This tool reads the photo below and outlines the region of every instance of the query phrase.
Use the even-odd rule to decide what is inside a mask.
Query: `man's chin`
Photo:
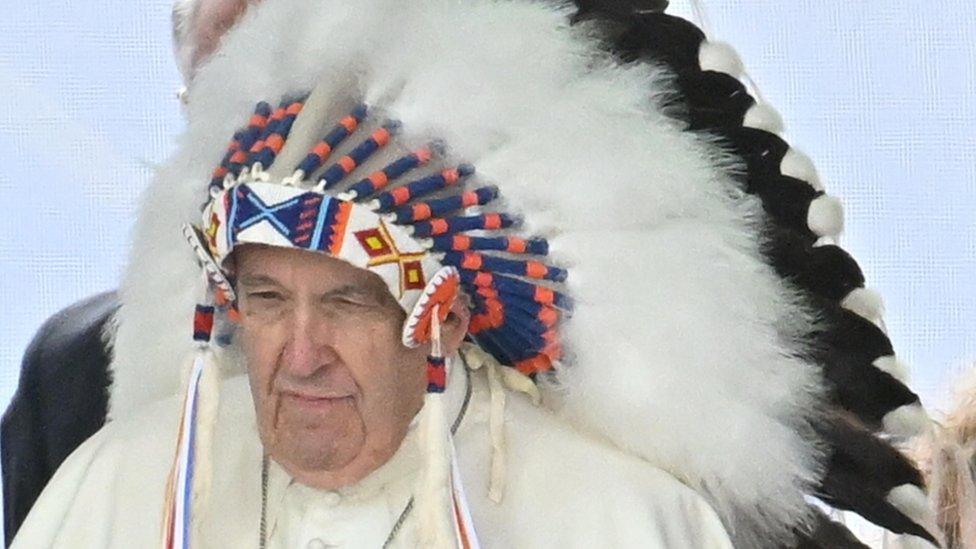
[[[364,442],[361,433],[354,429],[340,429],[333,423],[308,422],[298,425],[290,425],[286,428],[279,426],[273,436],[273,440],[265,442],[266,449],[271,457],[297,479],[310,476],[335,477],[344,476],[347,470],[355,468],[355,462],[361,451]]]
[[[297,482],[310,487],[323,490],[337,490],[354,484],[366,476],[371,472],[368,468],[357,462],[356,455],[350,457],[339,454],[331,455],[321,454],[295,455],[279,458],[273,453],[272,458],[282,466]]]

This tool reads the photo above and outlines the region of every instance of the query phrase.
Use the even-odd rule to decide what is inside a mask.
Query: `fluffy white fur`
[[[580,428],[592,431],[668,470],[708,497],[742,548],[776,545],[807,512],[801,489],[818,476],[818,452],[801,434],[821,386],[814,367],[794,358],[808,317],[759,257],[756,225],[762,208],[737,190],[729,174],[737,166],[707,138],[686,133],[663,114],[662,103],[673,94],[668,75],[649,67],[614,65],[582,30],[569,28],[566,9],[545,3],[478,0],[407,2],[396,0],[277,0],[254,7],[196,78],[188,106],[189,128],[176,155],[162,167],[145,197],[124,282],[115,351],[111,416],[122,416],[147,402],[178,392],[180,358],[189,351],[196,264],[180,233],[180,223],[197,221],[207,181],[234,130],[246,121],[254,104],[321,83],[339,98],[362,97],[400,119],[410,139],[443,138],[456,156],[477,165],[479,181],[497,183],[513,209],[553,235],[554,252],[572,266],[570,287],[579,307],[563,333],[571,356],[547,390],[549,401]]]

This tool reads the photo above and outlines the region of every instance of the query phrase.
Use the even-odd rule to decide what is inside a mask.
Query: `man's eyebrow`
[[[328,298],[346,296],[367,297],[378,302],[382,302],[382,298],[377,289],[364,286],[360,284],[350,283],[330,290],[321,294],[320,298]]]
[[[281,284],[275,279],[267,275],[255,274],[244,274],[238,279],[238,283],[247,286],[280,286]]]

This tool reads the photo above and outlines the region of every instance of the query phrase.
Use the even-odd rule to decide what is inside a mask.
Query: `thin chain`
[[[259,527],[259,549],[266,549],[267,543],[267,527],[266,520],[268,491],[269,461],[267,454],[265,454],[262,461],[262,503]],[[470,371],[463,353],[458,353],[464,365],[466,388],[466,393],[460,410],[451,427],[450,431],[452,436],[456,433],[466,413],[472,394],[472,388],[470,380]],[[412,496],[396,521],[384,543],[381,549],[389,549],[413,508],[415,499]]]
[[[260,519],[259,528],[260,544],[259,542],[260,549],[265,549],[267,534],[266,512],[265,514],[268,492],[269,460],[267,453],[263,455],[261,476],[262,480],[261,498],[262,496],[262,511]]]

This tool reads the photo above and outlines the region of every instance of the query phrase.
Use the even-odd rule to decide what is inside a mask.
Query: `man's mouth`
[[[321,408],[344,403],[352,400],[353,396],[349,394],[329,393],[309,393],[293,391],[283,391],[282,397],[301,406],[314,407]]]

